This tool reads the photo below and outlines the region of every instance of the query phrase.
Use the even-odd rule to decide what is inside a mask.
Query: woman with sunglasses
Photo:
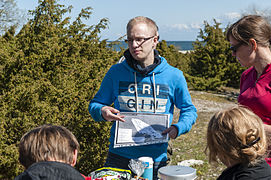
[[[248,15],[243,17],[235,23],[231,25],[227,32],[227,39],[231,45],[232,55],[236,57],[239,61],[242,66],[249,67],[242,74],[240,82],[240,94],[238,98],[238,103],[248,107],[256,114],[261,118],[264,124],[264,128],[267,133],[270,137],[271,131],[271,53],[270,49],[271,31],[271,26],[264,17],[257,15]],[[271,166],[271,155],[266,159],[267,163]],[[271,146],[268,148],[271,149]]]

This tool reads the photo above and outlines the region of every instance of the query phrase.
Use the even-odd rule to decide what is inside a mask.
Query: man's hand
[[[170,138],[173,139],[175,139],[177,136],[178,132],[177,127],[173,126],[172,126],[168,128],[161,133],[163,134],[167,134],[168,133]]]
[[[120,121],[125,122],[125,121],[124,118],[123,120],[124,116],[119,114],[120,112],[120,111],[112,107],[108,106],[103,106],[105,107],[102,107],[101,111],[103,118],[107,121]]]

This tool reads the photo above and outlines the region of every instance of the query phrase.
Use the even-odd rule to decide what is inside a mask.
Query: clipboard
[[[168,134],[162,135],[162,133],[165,129],[169,128],[169,120],[170,114],[158,114],[148,113],[126,112],[121,112],[120,114],[125,116],[124,118],[125,122],[117,121],[115,131],[114,148],[125,147],[138,146],[168,142],[169,138]]]

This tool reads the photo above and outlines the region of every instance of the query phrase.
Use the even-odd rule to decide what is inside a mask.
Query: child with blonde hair
[[[207,142],[206,153],[208,150],[209,160],[210,163],[216,163],[220,161],[227,167],[218,178],[218,180],[240,179],[271,179],[271,169],[264,159],[267,148],[267,141],[265,132],[263,126],[262,120],[250,110],[242,106],[238,106],[223,111],[217,112],[211,119],[208,125],[207,136]]]

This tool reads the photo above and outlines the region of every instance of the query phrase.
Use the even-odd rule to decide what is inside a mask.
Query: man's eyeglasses
[[[243,42],[239,42],[237,45],[233,46],[230,47],[231,50],[235,53],[236,53],[238,49],[242,44],[243,46]]]
[[[136,38],[132,39],[134,38],[129,38],[124,41],[127,43],[133,43],[133,41],[137,42],[135,43],[139,45],[140,44],[142,44],[152,38],[156,36],[150,36],[152,37],[142,38]]]

